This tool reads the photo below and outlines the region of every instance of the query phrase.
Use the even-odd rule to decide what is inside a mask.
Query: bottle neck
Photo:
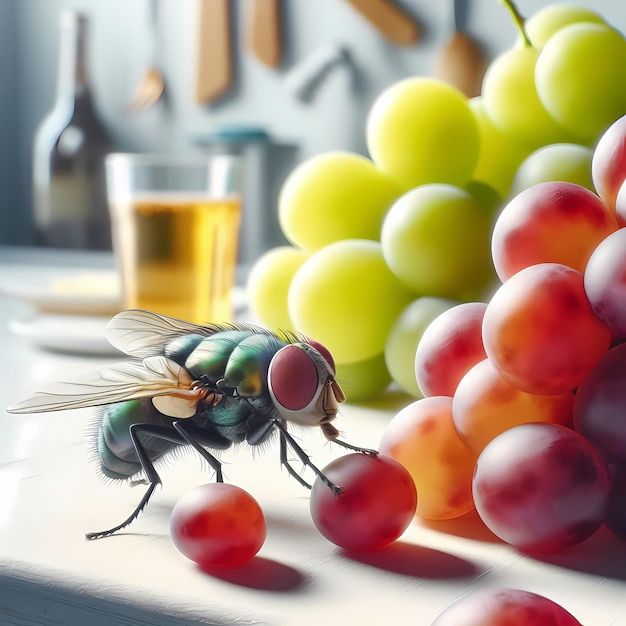
[[[85,16],[74,12],[65,12],[61,15],[60,32],[60,48],[59,69],[57,83],[57,101],[60,106],[70,106],[78,100],[90,98],[90,93],[86,61],[87,53],[87,20]]]

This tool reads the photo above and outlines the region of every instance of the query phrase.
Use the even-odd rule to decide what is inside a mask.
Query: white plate
[[[39,314],[26,319],[9,321],[9,329],[16,334],[25,338],[34,344],[45,349],[67,353],[97,356],[122,356],[121,352],[112,346],[105,337],[105,328],[110,316],[86,316],[55,314]]]
[[[14,271],[11,276],[3,276],[0,282],[0,291],[7,295],[30,304],[40,312],[63,314],[111,316],[121,310],[121,289],[117,273],[113,270],[105,270],[93,269],[77,271],[57,271],[53,273],[38,270],[22,271]]]
[[[84,315],[53,313],[41,311],[33,316],[23,319],[9,321],[9,329],[14,333],[25,338],[34,344],[45,349],[68,353],[98,356],[122,356],[121,352],[112,346],[105,337],[105,328],[112,315]],[[236,286],[233,292],[233,304],[238,318],[246,309],[245,289]]]

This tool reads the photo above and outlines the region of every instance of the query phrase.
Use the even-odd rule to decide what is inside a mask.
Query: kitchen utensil
[[[479,44],[464,32],[469,0],[453,0],[453,33],[445,43],[436,59],[434,72],[435,76],[456,87],[469,98],[479,95],[481,91],[483,77],[487,67],[487,60]]]
[[[159,0],[148,0],[148,6],[150,33],[150,57],[151,61],[140,82],[136,92],[129,106],[130,110],[137,111],[150,107],[156,104],[162,97],[164,93],[165,84],[163,76],[155,61],[156,55],[156,32],[158,25],[158,4]]]
[[[264,64],[272,68],[278,67],[281,61],[282,53],[281,25],[280,14],[280,0],[250,0],[251,6],[247,22],[247,45],[251,52]]]
[[[199,0],[199,23],[197,53],[196,103],[203,104],[217,100],[225,94],[231,86],[232,78],[230,0]]]
[[[413,45],[420,37],[420,28],[416,21],[396,5],[389,0],[346,0],[351,5],[378,29],[385,38],[399,45]]]
[[[351,68],[351,59],[347,47],[337,44],[324,44],[316,49],[286,75],[285,82],[287,89],[297,97],[303,103],[310,103],[328,76],[337,68],[341,66]]]

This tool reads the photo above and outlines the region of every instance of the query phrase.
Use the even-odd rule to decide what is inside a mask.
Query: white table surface
[[[194,624],[267,624],[271,625],[402,624],[428,626],[442,609],[467,592],[484,587],[513,587],[540,593],[562,604],[585,626],[626,625],[626,544],[603,528],[579,547],[540,559],[523,556],[491,535],[474,515],[444,523],[429,524],[416,520],[397,543],[385,550],[356,558],[348,555],[322,537],[313,526],[308,509],[308,493],[280,468],[275,445],[253,455],[245,447],[223,453],[227,479],[247,490],[259,501],[267,517],[268,536],[258,556],[245,566],[208,575],[176,551],[168,535],[168,516],[179,496],[208,479],[200,462],[191,455],[161,472],[164,483],[139,519],[122,533],[96,541],[84,540],[84,533],[116,524],[135,506],[143,489],[101,481],[91,458],[90,428],[92,409],[23,416],[6,414],[5,407],[46,383],[87,368],[93,369],[116,358],[53,353],[9,332],[7,322],[30,315],[32,306],[0,293],[0,554],[0,624],[16,626]],[[388,393],[370,406],[345,406],[336,424],[354,444],[376,447],[387,422],[409,399],[401,394]],[[107,256],[46,255],[0,248],[0,279],[32,276],[32,270],[51,273],[77,269],[81,264],[112,267]],[[320,432],[302,433],[302,444],[320,466],[343,452],[323,442]]]

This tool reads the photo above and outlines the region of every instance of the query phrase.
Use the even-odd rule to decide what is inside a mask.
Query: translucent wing
[[[127,354],[143,358],[161,353],[164,345],[174,338],[190,334],[197,334],[207,336],[234,326],[232,325],[209,325],[203,326],[164,316],[152,312],[141,310],[128,310],[120,313],[111,319],[107,326],[106,337],[112,345]]]
[[[55,383],[31,397],[18,402],[7,409],[11,413],[36,413],[103,405],[137,398],[170,395],[179,398],[186,403],[193,405],[199,400],[202,392],[191,388],[192,379],[187,371],[173,361],[161,356],[146,357],[142,362],[122,362],[100,370],[81,375],[64,382]]]

